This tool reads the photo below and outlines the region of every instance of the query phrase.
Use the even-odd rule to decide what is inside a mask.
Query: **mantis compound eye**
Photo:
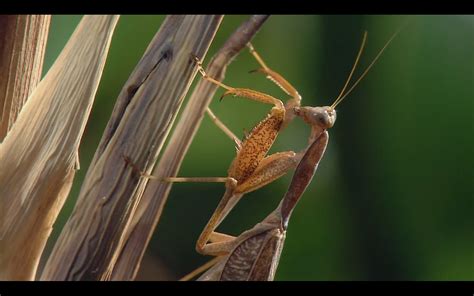
[[[323,115],[319,115],[318,117],[319,121],[322,125],[327,125],[329,122],[329,118]]]
[[[330,113],[328,107],[296,107],[292,110],[294,110],[295,115],[301,117],[304,121],[313,126],[318,126],[324,129],[327,128],[332,127],[333,124],[332,113]]]

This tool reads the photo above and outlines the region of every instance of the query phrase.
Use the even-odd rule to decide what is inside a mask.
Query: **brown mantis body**
[[[286,107],[278,100],[265,94],[245,89],[233,89],[206,76],[205,72],[200,68],[201,74],[207,79],[227,89],[226,94],[236,94],[264,102],[273,102],[275,106],[267,118],[262,121],[253,129],[242,143],[238,143],[238,152],[229,169],[229,180],[226,184],[226,191],[217,208],[199,238],[196,247],[198,252],[208,255],[221,256],[210,262],[217,264],[198,279],[201,280],[273,280],[285,238],[288,220],[294,207],[310,181],[327,146],[328,136],[326,129],[332,127],[336,119],[334,107],[299,107],[301,99],[295,89],[278,74],[267,68],[263,68],[257,71],[263,71],[287,93],[293,93],[293,98],[287,102]],[[280,204],[269,216],[249,230],[236,237],[214,232],[217,227],[244,194],[257,189],[284,175],[287,171],[299,166],[288,191]],[[280,129],[288,123],[295,116],[299,116],[312,126],[308,148],[298,153],[291,151],[278,153],[265,157]],[[169,181],[200,181],[196,178],[169,178]],[[251,50],[261,65],[265,65],[260,58],[250,45]],[[248,165],[248,159],[258,162],[253,167]],[[232,176],[245,176],[240,183]],[[251,171],[246,175],[237,173]],[[194,276],[194,271],[189,277]]]
[[[247,280],[260,281],[270,281],[274,279],[275,274],[286,235],[286,231],[289,219],[293,209],[312,179],[326,148],[328,141],[328,134],[326,130],[309,146],[296,169],[291,183],[284,197],[278,207],[268,216],[261,222],[256,225],[251,229],[244,232],[232,241],[232,247],[229,254],[219,259],[217,263],[197,280],[218,280],[223,281],[232,280],[249,281]]]
[[[294,207],[311,180],[328,143],[327,129],[332,127],[336,119],[335,107],[349,94],[365,75],[398,32],[398,30],[389,40],[360,77],[346,93],[344,92],[351,78],[363,50],[366,38],[366,33],[352,70],[340,94],[331,106],[319,107],[300,107],[301,98],[295,88],[279,74],[268,68],[249,43],[249,47],[251,52],[262,67],[256,71],[264,74],[292,98],[285,103],[267,94],[248,89],[230,87],[207,76],[199,62],[199,71],[205,79],[227,89],[223,96],[230,95],[244,97],[257,101],[274,105],[268,116],[257,125],[242,142],[212,114],[208,108],[208,113],[214,121],[237,145],[237,154],[230,166],[227,177],[215,178],[188,178],[170,177],[163,180],[169,182],[225,182],[226,190],[222,199],[201,234],[196,244],[196,249],[199,253],[218,257],[211,261],[214,266],[201,276],[200,280],[272,280],[274,276],[285,237],[289,218]],[[244,194],[255,190],[279,178],[295,167],[297,169],[287,192],[278,207],[269,216],[249,230],[236,237],[214,231]],[[281,129],[285,127],[295,116],[299,116],[312,127],[308,147],[299,153],[291,151],[277,153],[266,156]]]

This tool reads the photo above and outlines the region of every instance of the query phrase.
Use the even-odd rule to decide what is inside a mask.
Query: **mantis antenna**
[[[331,107],[331,109],[334,109],[335,106],[337,106],[339,100],[343,94],[349,83],[356,68],[362,54],[366,42],[367,36],[367,31],[364,31],[363,39],[358,53],[356,59],[349,75],[346,81],[344,86],[338,96],[335,100]]]
[[[366,69],[351,87],[343,96],[339,96],[331,106],[331,109],[333,109],[346,97],[351,93],[361,80],[365,77],[368,72],[378,59],[384,51],[392,41],[398,34],[402,29],[405,26],[401,26],[391,37],[386,43]],[[358,56],[356,60],[356,64],[357,63],[359,56]],[[365,40],[366,33],[365,32],[364,39]],[[360,50],[359,55],[361,52]]]

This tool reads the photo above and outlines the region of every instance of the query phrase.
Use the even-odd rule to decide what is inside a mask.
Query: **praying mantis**
[[[346,91],[363,51],[367,36],[366,32],[353,66],[344,86],[331,106],[313,107],[301,106],[301,97],[298,92],[283,76],[269,68],[250,43],[247,46],[261,68],[254,71],[265,75],[291,97],[285,104],[275,97],[251,89],[230,87],[208,76],[197,58],[198,70],[204,79],[227,90],[220,98],[230,95],[242,97],[259,102],[274,105],[267,117],[254,127],[242,142],[207,108],[207,113],[216,124],[220,128],[236,143],[237,153],[229,168],[227,177],[208,178],[169,177],[161,180],[167,182],[224,182],[226,190],[221,200],[198,239],[196,245],[196,251],[204,255],[216,256],[204,268],[211,268],[199,279],[204,280],[273,280],[285,237],[289,218],[297,202],[310,182],[325,151],[329,137],[327,130],[334,125],[336,118],[336,107],[357,85],[367,73],[400,30],[398,30],[386,43],[366,69],[351,87]],[[274,181],[296,167],[296,170],[289,188],[279,205],[269,216],[249,230],[236,237],[215,231],[241,198],[247,193],[258,189]],[[295,118],[299,117],[312,127],[307,147],[299,152],[288,151],[267,155],[279,132]],[[197,273],[198,269],[190,277]]]
[[[232,247],[227,255],[222,257],[217,257],[204,266],[204,269],[213,265],[208,271],[201,276],[198,280],[243,281],[270,281],[274,279],[275,274],[286,235],[289,219],[292,212],[298,201],[311,181],[320,161],[324,154],[328,141],[328,132],[324,130],[312,144],[308,146],[296,169],[289,187],[285,195],[277,208],[261,222],[256,225],[251,229],[244,232],[232,241]],[[181,280],[192,278],[197,272],[201,272],[202,268],[195,271]]]

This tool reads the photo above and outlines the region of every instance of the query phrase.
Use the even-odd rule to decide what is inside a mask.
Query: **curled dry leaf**
[[[85,16],[78,26],[58,58],[45,77],[34,90],[21,112],[16,122],[0,147],[0,206],[2,210],[0,229],[0,280],[30,280],[34,279],[39,259],[57,216],[70,190],[76,167],[78,149],[103,70],[113,32],[119,16]]]

